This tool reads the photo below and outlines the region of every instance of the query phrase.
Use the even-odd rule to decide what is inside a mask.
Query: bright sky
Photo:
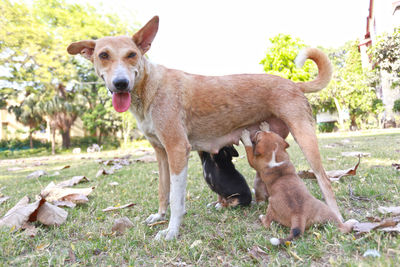
[[[113,12],[125,18],[133,17],[143,25],[155,15],[160,16],[160,24],[159,31],[148,54],[152,61],[171,68],[175,68],[194,73],[210,75],[217,75],[237,73],[259,73],[263,71],[259,62],[264,56],[269,43],[269,39],[279,33],[285,33],[301,39],[311,46],[337,47],[349,40],[356,39],[365,34],[366,24],[366,18],[368,14],[369,0],[221,0],[203,0],[199,1],[183,0],[115,0],[109,1],[103,0],[101,5],[97,5],[102,12]],[[93,5],[94,1],[85,0]]]

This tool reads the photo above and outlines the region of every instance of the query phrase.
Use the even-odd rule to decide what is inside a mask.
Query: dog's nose
[[[128,87],[129,81],[125,78],[117,78],[113,80],[113,84],[117,90],[122,91],[124,91],[128,89]]]

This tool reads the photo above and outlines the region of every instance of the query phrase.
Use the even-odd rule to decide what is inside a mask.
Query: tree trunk
[[[64,132],[63,130],[61,134],[62,136],[62,147],[68,149],[70,146],[70,128],[67,128]]]
[[[55,127],[51,127],[50,129],[52,136],[51,143],[52,141],[52,155],[55,155],[55,141],[56,129]]]
[[[351,122],[350,129],[351,131],[355,131],[358,130],[358,126],[356,122],[356,117],[355,115],[351,115],[350,118]]]
[[[33,139],[32,135],[33,135],[32,131],[30,128],[29,134],[30,148],[33,149]]]

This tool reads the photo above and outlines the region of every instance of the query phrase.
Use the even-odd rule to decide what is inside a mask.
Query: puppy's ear
[[[96,43],[94,40],[82,40],[84,41],[74,42],[72,43],[68,46],[67,51],[69,54],[74,55],[78,54],[79,53],[84,57],[89,60],[93,62],[93,54]]]
[[[158,16],[154,16],[150,21],[137,32],[132,36],[133,40],[138,47],[144,55],[148,50],[149,50],[154,39],[157,33],[159,24],[159,18]]]
[[[238,157],[239,155],[237,151],[233,146],[229,146],[229,152],[232,157]]]

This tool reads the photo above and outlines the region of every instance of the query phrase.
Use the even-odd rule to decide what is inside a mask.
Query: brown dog
[[[260,127],[262,131],[257,132],[254,138],[254,145],[252,144],[249,131],[244,130],[241,139],[245,147],[249,163],[259,174],[267,189],[269,197],[269,201],[266,216],[259,216],[264,226],[268,229],[272,221],[277,221],[283,225],[291,228],[290,235],[284,239],[271,239],[271,243],[277,245],[289,241],[303,233],[305,229],[316,223],[323,223],[330,221],[337,224],[341,232],[346,233],[351,231],[354,221],[349,221],[343,224],[336,214],[324,203],[311,195],[308,191],[305,184],[298,176],[286,150],[290,145],[278,135],[270,131],[268,123],[262,123]]]
[[[274,120],[280,125],[286,125],[296,139],[317,177],[319,185],[329,206],[340,216],[339,210],[328,178],[325,173],[321,160],[309,104],[303,92],[316,92],[325,87],[330,80],[332,68],[326,55],[316,49],[306,49],[301,58],[302,64],[308,58],[316,62],[319,70],[318,77],[313,81],[296,83],[278,76],[263,74],[250,74],[219,76],[204,76],[191,74],[152,63],[146,59],[145,54],[150,48],[158,30],[159,18],[155,17],[131,37],[126,36],[106,37],[96,40],[85,40],[70,44],[67,49],[70,54],[80,54],[93,62],[96,73],[104,80],[107,87],[113,94],[113,106],[119,113],[130,109],[136,118],[138,125],[154,148],[159,165],[159,212],[149,216],[145,222],[152,223],[165,218],[169,200],[171,204],[171,218],[167,229],[158,233],[156,238],[173,239],[178,235],[184,209],[188,158],[190,150],[196,150],[217,153],[222,147],[238,143],[243,129],[257,126],[260,122]]]

